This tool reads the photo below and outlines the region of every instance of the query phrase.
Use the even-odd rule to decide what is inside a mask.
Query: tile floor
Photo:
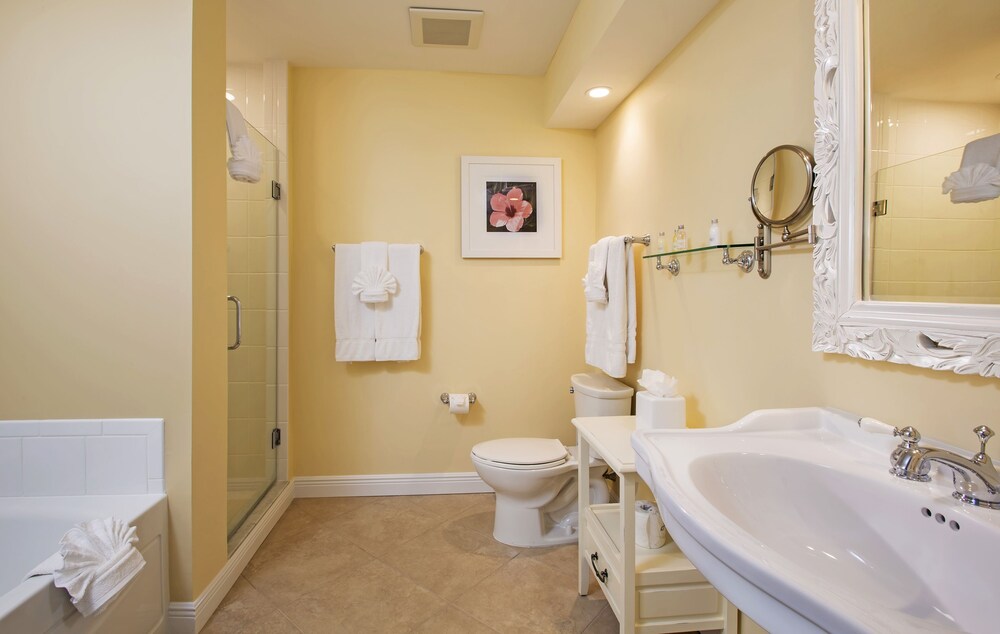
[[[617,619],[592,578],[589,596],[577,596],[576,544],[542,549],[522,549],[505,546],[492,539],[494,501],[493,494],[353,498],[296,499],[268,537],[202,632],[206,633],[374,633],[413,632],[438,634],[545,633],[573,633],[596,634],[619,632]]]

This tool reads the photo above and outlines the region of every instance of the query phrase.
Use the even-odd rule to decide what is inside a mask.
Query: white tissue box
[[[673,397],[661,397],[653,395],[646,391],[636,392],[636,429],[677,429],[686,427],[686,410],[685,399],[679,396]]]

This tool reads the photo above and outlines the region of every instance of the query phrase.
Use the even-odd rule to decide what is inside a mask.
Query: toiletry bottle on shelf
[[[666,252],[666,246],[665,232],[661,230],[658,234],[656,246],[657,250],[657,253],[662,253]]]
[[[688,238],[683,224],[680,224],[675,231],[673,241],[673,250],[684,250],[688,248]]]
[[[721,243],[720,230],[717,218],[711,220],[708,239],[708,244],[711,246],[716,246]]]

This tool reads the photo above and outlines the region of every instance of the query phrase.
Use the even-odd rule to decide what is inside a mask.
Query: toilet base
[[[579,520],[578,515],[576,478],[574,475],[553,502],[543,508],[526,508],[521,500],[496,493],[496,509],[493,536],[496,540],[509,546],[522,547],[545,547],[576,543],[578,539]],[[603,478],[591,478],[590,499],[592,503],[606,503],[608,499],[608,490]]]

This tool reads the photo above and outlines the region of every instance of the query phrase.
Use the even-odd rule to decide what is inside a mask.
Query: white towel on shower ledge
[[[95,519],[75,525],[60,539],[60,550],[30,572],[25,578],[51,574],[56,587],[64,588],[69,594],[72,603],[85,618],[101,612],[114,598],[118,596],[145,566],[145,560],[135,546],[138,542],[137,529],[114,517],[102,519]]]
[[[232,157],[228,160],[227,165],[231,177],[239,182],[256,183],[261,179],[262,164],[260,151],[249,136],[246,124],[242,114],[236,106],[227,100],[226,105],[226,115],[227,131]]]

